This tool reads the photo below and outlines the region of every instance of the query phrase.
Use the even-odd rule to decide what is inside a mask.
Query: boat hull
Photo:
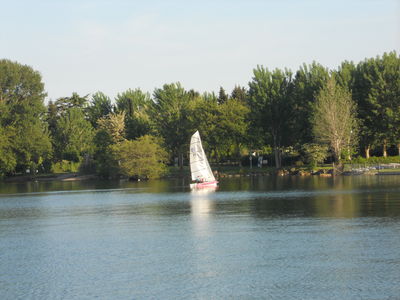
[[[213,181],[209,182],[203,182],[190,184],[190,188],[192,189],[196,189],[211,188],[216,188],[218,185],[218,181]]]

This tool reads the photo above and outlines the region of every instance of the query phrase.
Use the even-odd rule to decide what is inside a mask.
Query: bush
[[[162,149],[155,137],[146,135],[136,140],[132,141],[127,140],[111,146],[113,156],[119,164],[119,169],[121,174],[130,177],[141,178],[145,179],[158,177],[165,173],[166,169],[165,163],[168,157],[166,151]]]
[[[328,148],[326,145],[310,143],[308,144],[304,144],[301,150],[302,150],[307,163],[314,167],[319,163],[321,163],[326,159],[328,152]]]
[[[295,161],[295,165],[296,167],[300,167],[304,166],[304,165],[303,161],[299,160],[297,161]]]
[[[377,157],[373,156],[368,159],[360,156],[361,157],[357,157],[351,160],[346,160],[345,163],[354,164],[379,164],[396,163],[400,163],[400,156],[399,156]]]
[[[51,171],[54,173],[63,173],[74,172],[78,172],[80,165],[80,163],[78,162],[69,161],[65,160],[63,160],[60,162],[54,163],[51,168]]]

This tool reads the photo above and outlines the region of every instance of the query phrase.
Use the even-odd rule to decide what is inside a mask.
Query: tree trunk
[[[275,164],[277,169],[281,168],[281,161],[280,150],[278,146],[274,146],[274,152],[275,160]]]
[[[179,156],[179,162],[178,163],[181,171],[182,169],[183,171],[183,153],[179,153],[178,158]]]
[[[340,156],[335,150],[334,155],[334,162],[337,164],[335,165],[339,165],[340,160]]]
[[[385,138],[383,141],[383,157],[387,157],[387,141]]]
[[[397,143],[398,152],[399,157],[400,155],[400,143],[398,145]]]
[[[365,155],[366,159],[369,159],[370,157],[370,146],[368,145],[369,146],[365,146]]]
[[[336,164],[339,164],[340,160],[340,152],[341,150],[338,142],[337,141],[333,150],[335,151],[333,151],[334,153],[334,160]]]
[[[220,164],[219,159],[219,155],[216,149],[215,148],[213,149],[215,162],[218,164]]]
[[[236,151],[237,151],[236,153],[238,161],[239,168],[240,167],[242,167],[241,156],[239,143],[237,143],[236,146]]]
[[[281,167],[281,159],[280,150],[280,146],[277,141],[276,135],[273,136],[274,144],[274,148],[275,164],[277,169],[280,169]]]

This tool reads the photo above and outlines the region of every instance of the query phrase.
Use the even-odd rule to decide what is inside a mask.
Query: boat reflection
[[[191,214],[194,216],[202,216],[207,215],[215,209],[214,204],[212,200],[211,199],[211,195],[216,192],[216,188],[207,188],[205,189],[197,189],[191,191],[191,198],[190,202],[191,208]]]
[[[215,210],[215,203],[212,199],[212,195],[217,190],[214,188],[206,188],[208,189],[192,190],[191,193],[190,205],[191,209],[191,215],[193,223],[194,230],[196,235],[200,235],[207,234],[208,230],[208,225],[210,216]]]

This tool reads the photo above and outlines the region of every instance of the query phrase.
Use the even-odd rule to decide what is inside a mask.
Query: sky
[[[400,54],[400,0],[246,0],[205,0],[199,1],[185,0],[145,0],[141,1],[115,0],[24,0],[0,0],[0,57],[30,66],[41,73],[47,95],[46,101],[71,96],[74,91],[83,96],[101,91],[113,99],[125,90],[138,88],[150,93],[168,83],[180,82],[185,89],[193,89],[199,92],[218,92],[221,86],[230,93],[236,84],[247,88],[253,69],[260,65],[270,69],[287,68],[294,72],[304,63],[308,64],[314,61],[334,70],[345,60],[357,62],[394,50]]]

